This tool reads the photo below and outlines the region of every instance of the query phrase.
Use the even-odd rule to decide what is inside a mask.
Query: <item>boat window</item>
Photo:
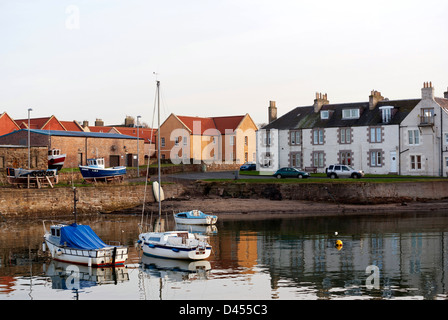
[[[160,237],[151,237],[150,236],[149,241],[160,241]]]
[[[184,213],[181,213],[177,215],[180,217],[186,217],[188,216]]]
[[[60,237],[60,229],[58,228],[51,228],[51,232],[52,236],[55,236]]]

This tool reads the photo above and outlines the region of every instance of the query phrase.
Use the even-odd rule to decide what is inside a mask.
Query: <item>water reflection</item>
[[[405,216],[316,218],[250,219],[241,220],[220,219],[217,226],[195,231],[208,234],[213,248],[212,256],[207,261],[189,262],[153,258],[142,255],[134,245],[138,235],[138,216],[102,216],[82,222],[90,224],[97,234],[106,241],[118,240],[130,246],[130,257],[126,268],[73,270],[71,266],[56,264],[46,259],[42,252],[42,225],[38,222],[0,224],[0,299],[56,299],[73,298],[72,286],[77,281],[79,292],[92,299],[446,299],[448,279],[447,274],[447,246],[448,218],[443,213],[430,215]],[[334,245],[337,238],[343,242],[343,247],[338,250]]]

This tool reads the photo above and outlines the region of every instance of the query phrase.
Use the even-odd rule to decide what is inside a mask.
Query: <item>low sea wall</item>
[[[448,198],[448,180],[406,182],[384,183],[372,183],[361,179],[359,182],[341,183],[336,181],[317,183],[258,183],[200,182],[196,182],[196,187],[193,189],[189,189],[191,196],[208,195],[215,195],[224,197],[243,198],[267,198],[273,200],[283,200],[332,201],[337,203],[352,204],[370,204],[391,203],[411,201],[418,201],[439,200]]]
[[[72,215],[73,211],[74,197],[73,189],[69,187],[63,188],[24,189],[8,188],[4,188],[0,189],[0,213],[3,218],[52,218]],[[143,199],[147,202],[154,202],[154,198],[151,184],[146,187],[142,185],[112,184],[114,185],[98,185],[94,186],[78,187],[77,192],[78,199],[77,206],[77,211],[80,215],[87,214],[103,213],[135,207],[143,204]],[[183,192],[183,186],[175,184],[167,184],[162,187],[166,198],[175,198],[180,196]]]
[[[343,204],[373,204],[439,200],[448,199],[448,180],[433,181],[384,183],[370,183],[365,181],[346,183],[339,183],[335,181],[327,183],[258,183],[228,182],[208,182],[200,181],[187,184],[172,183],[163,185],[165,197],[180,200],[191,198],[211,197],[283,200],[301,200],[338,203]],[[8,188],[0,188],[0,218],[51,218],[71,215],[73,211],[73,191],[71,187],[58,188],[28,189]],[[77,188],[79,200],[77,204],[77,213],[83,214],[101,213],[131,209],[142,205],[144,197],[146,202],[153,203],[154,199],[151,185],[146,186],[146,198],[144,185],[120,184],[92,185]],[[254,207],[258,204],[254,200]]]

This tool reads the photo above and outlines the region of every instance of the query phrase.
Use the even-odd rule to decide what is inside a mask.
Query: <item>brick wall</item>
[[[31,131],[30,138],[31,146],[44,146],[59,149],[67,155],[66,160],[64,164],[64,168],[75,168],[82,159],[82,164],[86,164],[86,159],[96,157],[104,157],[106,167],[111,166],[110,160],[113,155],[120,165],[133,166],[137,164],[132,162],[132,155],[136,155],[138,150],[140,154],[139,159],[140,165],[144,164],[145,148],[143,139],[138,141],[139,145],[137,149],[137,139],[131,139],[103,138],[55,136],[51,136],[33,133]],[[27,145],[28,132],[26,130],[15,132],[11,134],[0,137],[0,145]]]

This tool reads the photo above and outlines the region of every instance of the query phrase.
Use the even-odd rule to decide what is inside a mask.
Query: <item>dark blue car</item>
[[[302,171],[292,167],[285,167],[276,171],[273,175],[274,177],[281,178],[289,177],[300,178],[307,178],[311,175],[309,173]]]
[[[243,164],[240,168],[240,171],[249,171],[256,170],[256,164],[254,163],[247,163]]]

